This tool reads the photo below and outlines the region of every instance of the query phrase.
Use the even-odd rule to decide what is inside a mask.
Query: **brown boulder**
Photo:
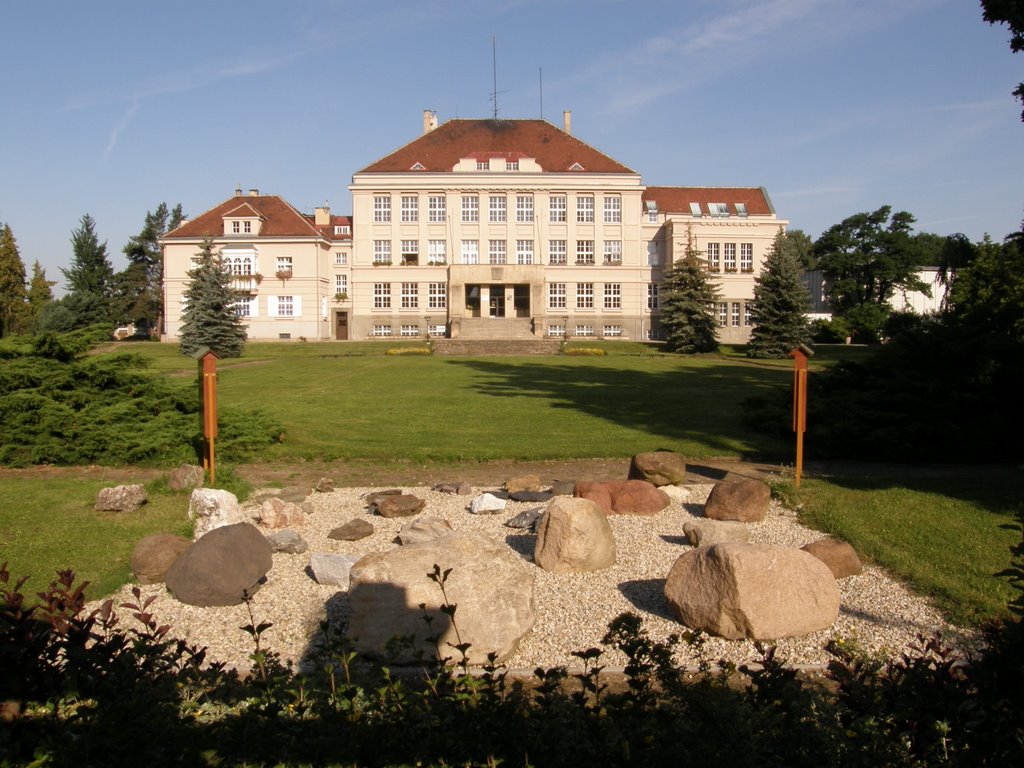
[[[190,490],[203,487],[205,477],[203,468],[201,466],[189,464],[183,464],[171,471],[168,480],[168,486],[170,490],[177,491]]]
[[[765,640],[804,635],[831,626],[838,615],[840,598],[836,580],[825,565],[807,552],[792,548],[757,544],[724,543],[690,550],[679,557],[667,577],[664,592],[670,611],[686,626],[731,639],[750,639]]]
[[[686,464],[684,458],[678,454],[670,451],[656,451],[636,454],[632,459],[629,471],[628,478],[645,480],[657,486],[674,485],[684,483],[686,478]]]
[[[201,607],[234,605],[242,602],[245,593],[252,594],[257,591],[263,578],[273,565],[272,546],[254,525],[247,523],[239,523],[215,528],[196,541],[178,557],[164,575],[167,588],[175,598],[184,603]]]
[[[139,584],[150,584],[163,582],[167,570],[175,561],[193,542],[189,539],[181,536],[169,534],[154,534],[143,538],[134,547],[131,557],[131,568]]]
[[[542,488],[541,481],[538,475],[527,475],[508,479],[504,485],[504,489],[510,494],[526,491],[531,492],[540,491]]]
[[[332,529],[328,535],[330,539],[346,541],[355,541],[368,537],[374,533],[374,526],[369,522],[360,518],[353,518],[342,525]]]
[[[385,518],[410,517],[420,512],[425,506],[425,500],[410,494],[401,494],[397,495],[388,495],[381,498],[376,502],[376,508],[379,515]]]
[[[534,554],[534,561],[541,568],[556,573],[583,572],[599,570],[613,565],[616,561],[616,546],[613,534],[606,515],[596,503],[588,499],[564,497],[560,496],[553,500],[540,520]]]
[[[707,518],[718,520],[729,520],[743,522],[761,522],[765,517],[769,508],[771,493],[769,486],[760,480],[747,479],[728,482],[719,482],[713,488],[705,504],[704,513]]]
[[[849,543],[831,538],[827,538],[804,545],[801,549],[811,554],[823,562],[837,579],[862,573],[863,566],[856,552]]]
[[[607,514],[620,514],[653,515],[666,508],[671,503],[668,495],[647,481],[635,480],[601,482],[580,482],[575,485],[574,496],[594,501]]]

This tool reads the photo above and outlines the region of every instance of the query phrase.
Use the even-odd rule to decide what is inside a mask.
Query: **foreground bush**
[[[110,601],[86,614],[84,592],[66,572],[31,607],[4,567],[0,569],[0,762],[3,766],[230,765],[353,765],[676,766],[680,765],[779,766],[1024,765],[1024,639],[1019,618],[991,628],[987,653],[974,659],[952,653],[936,638],[925,639],[894,662],[872,659],[848,645],[835,644],[833,661],[821,681],[803,681],[766,647],[758,664],[736,669],[701,654],[702,636],[690,632],[662,643],[649,639],[638,616],[625,613],[611,623],[603,642],[628,657],[622,681],[604,675],[599,648],[576,652],[583,669],[537,669],[531,681],[512,681],[493,663],[474,675],[464,663],[466,646],[452,648],[459,659],[424,660],[415,678],[359,664],[341,636],[323,656],[320,674],[294,675],[260,640],[269,624],[253,620],[243,628],[253,638],[252,672],[244,678],[205,662],[203,651],[173,639],[138,598],[124,605],[134,623],[124,629]],[[689,643],[702,661],[696,673],[679,668],[672,660],[677,643]],[[1024,549],[1021,545],[1008,575],[1020,587]],[[431,577],[443,591],[446,574],[436,567]],[[444,607],[454,622],[456,605]]]

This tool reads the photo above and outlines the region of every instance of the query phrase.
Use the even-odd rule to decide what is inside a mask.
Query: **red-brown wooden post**
[[[796,451],[795,486],[799,489],[802,475],[803,455],[803,438],[806,427],[806,410],[808,363],[809,357],[813,355],[813,350],[801,343],[796,349],[792,350],[788,355],[794,359],[793,421],[793,429],[796,434]]]
[[[199,359],[199,376],[202,426],[204,442],[203,451],[203,467],[209,474],[209,481],[211,486],[215,484],[215,439],[218,433],[217,400],[217,379],[216,362],[219,357],[205,346],[193,355]]]

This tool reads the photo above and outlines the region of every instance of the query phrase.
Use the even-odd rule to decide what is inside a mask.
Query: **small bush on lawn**
[[[571,348],[566,348],[564,354],[568,356],[604,356],[607,354],[606,350],[600,348],[575,347]]]
[[[428,348],[412,347],[404,347],[400,348],[390,348],[386,350],[385,354],[389,356],[415,356],[417,355],[428,356],[432,354],[432,350]]]
[[[737,668],[707,658],[700,633],[686,632],[660,643],[649,638],[638,616],[624,613],[611,623],[602,643],[626,654],[625,685],[613,691],[602,674],[600,648],[575,652],[583,669],[538,668],[528,686],[512,681],[492,660],[478,675],[469,671],[464,643],[452,647],[457,659],[423,659],[418,680],[404,682],[387,667],[361,667],[341,635],[325,654],[320,675],[295,676],[261,640],[270,624],[253,618],[242,629],[253,639],[253,671],[244,678],[204,662],[204,652],[172,639],[139,598],[124,605],[136,623],[123,629],[109,600],[100,610],[85,615],[83,591],[66,572],[30,607],[4,567],[0,569],[0,753],[4,766],[229,765],[395,765],[668,766],[685,765],[853,766],[1024,765],[1024,682],[1020,617],[991,628],[987,653],[977,658],[961,658],[930,637],[891,662],[873,658],[839,642],[822,684],[802,681],[769,647],[759,646],[759,664]],[[677,644],[688,643],[701,658],[697,674],[688,673],[672,661]],[[1020,545],[1009,575],[1019,587],[1024,567],[1024,547]],[[435,566],[431,577],[443,592],[447,574]],[[456,625],[457,606],[445,602],[442,609]]]

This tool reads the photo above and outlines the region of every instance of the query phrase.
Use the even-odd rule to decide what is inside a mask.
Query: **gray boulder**
[[[308,542],[297,532],[291,529],[285,529],[274,532],[266,537],[272,548],[275,553],[294,554],[300,554],[308,551]]]
[[[353,565],[359,559],[357,555],[322,553],[313,553],[310,559],[310,568],[317,583],[323,585],[337,586],[348,590],[350,582],[350,572]]]
[[[490,492],[481,494],[472,499],[469,507],[469,511],[474,514],[496,514],[504,510],[507,505],[507,501]]]
[[[195,520],[194,539],[198,539],[207,533],[217,528],[233,524],[241,521],[241,515],[236,495],[225,490],[204,488],[194,490],[191,494],[188,515],[190,520]]]
[[[462,642],[472,644],[468,652],[470,664],[485,664],[488,653],[495,653],[499,662],[509,657],[535,622],[533,594],[534,575],[530,566],[506,545],[476,533],[455,533],[426,543],[367,554],[352,567],[349,594],[350,615],[349,632],[356,650],[366,655],[384,657],[388,640],[399,635],[414,637],[413,645],[399,660],[415,661],[417,650],[429,656],[458,657],[450,645],[459,642],[449,617],[441,611],[442,597],[440,586],[426,576],[438,566],[442,572],[451,568],[445,587],[450,603],[457,605],[455,619]],[[424,620],[421,602],[433,620],[429,630]],[[436,645],[427,639],[432,632],[440,637]]]
[[[94,507],[96,511],[121,512],[134,512],[149,500],[143,485],[132,484],[104,488],[99,491]]]
[[[214,529],[193,543],[166,571],[165,580],[168,589],[175,598],[184,603],[197,606],[228,606],[242,602],[245,594],[254,594],[273,563],[271,545],[254,525],[247,523],[238,523]]]

